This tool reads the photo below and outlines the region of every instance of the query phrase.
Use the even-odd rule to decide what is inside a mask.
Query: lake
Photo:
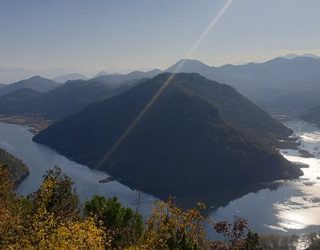
[[[285,122],[285,125],[294,130],[294,136],[298,136],[301,143],[300,148],[308,151],[315,156],[311,158],[304,158],[299,156],[298,150],[281,150],[281,152],[288,160],[308,164],[310,168],[303,168],[304,175],[300,179],[274,182],[252,187],[244,187],[220,192],[206,200],[207,205],[212,208],[208,213],[213,220],[232,220],[233,216],[245,217],[249,222],[250,228],[261,234],[288,234],[320,231],[320,130],[315,125],[297,120]],[[19,194],[25,195],[35,191],[39,186],[46,171],[56,165],[62,168],[64,172],[74,180],[76,189],[82,201],[89,199],[94,193],[106,196],[117,196],[125,206],[135,207],[140,193],[115,181],[104,184],[98,181],[108,177],[106,173],[92,169],[69,160],[48,147],[32,142],[32,136],[27,127],[10,124],[0,123],[0,147],[15,155],[26,163],[30,168],[30,174],[21,184],[17,190]],[[142,192],[139,205],[140,211],[144,215],[148,214],[156,198]],[[223,201],[221,206],[217,205],[217,198]]]
[[[33,134],[29,131],[27,127],[12,124],[0,123],[0,147],[6,150],[10,153],[16,156],[25,162],[29,166],[30,172],[29,176],[21,183],[17,189],[17,192],[22,195],[26,195],[37,190],[41,183],[44,175],[48,169],[58,166],[69,176],[75,181],[75,188],[82,201],[88,200],[94,194],[100,194],[108,197],[117,196],[126,206],[135,207],[137,204],[138,199],[139,201],[139,208],[141,213],[146,214],[149,212],[152,205],[156,199],[153,196],[137,192],[115,181],[107,183],[99,183],[99,180],[107,178],[109,175],[104,172],[90,169],[86,166],[71,161],[45,145],[38,144],[32,141]]]
[[[320,129],[312,124],[297,120],[283,123],[294,131],[294,136],[299,138],[301,144],[300,149],[304,149],[316,156],[312,158],[304,158],[299,156],[298,150],[280,150],[284,157],[291,161],[308,164],[309,168],[302,168],[304,175],[296,180],[279,181],[271,183],[269,188],[265,188],[258,191],[247,194],[238,199],[231,201],[227,206],[221,207],[211,213],[211,217],[221,219],[232,219],[234,215],[247,218],[252,229],[257,232],[263,234],[297,234],[311,232],[320,232]]]

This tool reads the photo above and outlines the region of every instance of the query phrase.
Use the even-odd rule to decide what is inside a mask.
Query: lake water
[[[290,121],[285,123],[289,127],[295,131],[295,136],[299,137],[301,142],[300,149],[305,149],[316,156],[312,158],[301,158],[297,150],[282,150],[282,154],[290,161],[308,164],[310,168],[303,168],[304,175],[300,179],[291,181],[281,181],[265,184],[266,188],[246,188],[231,191],[238,194],[229,199],[220,207],[212,209],[209,214],[213,220],[231,220],[235,215],[246,218],[254,231],[264,234],[288,234],[320,231],[320,129],[311,124],[300,121]],[[30,174],[17,189],[19,193],[24,195],[35,191],[39,186],[46,171],[56,165],[62,168],[66,174],[75,180],[75,187],[82,200],[86,200],[94,194],[99,194],[107,196],[117,196],[125,205],[133,207],[136,205],[139,193],[115,181],[104,185],[98,181],[109,176],[105,173],[100,171],[92,170],[85,166],[72,162],[48,147],[34,143],[31,134],[26,127],[10,124],[0,123],[0,146],[24,161],[30,168]],[[140,213],[147,214],[156,199],[152,196],[147,194],[141,194]],[[229,197],[218,193],[216,197]],[[216,207],[216,204],[208,202],[209,206]]]
[[[304,149],[315,155],[315,158],[306,158],[300,157],[298,150],[280,150],[284,157],[291,161],[307,164],[310,166],[302,169],[304,175],[297,180],[287,181],[278,181],[271,184],[270,188],[265,188],[253,193],[250,193],[230,202],[227,206],[221,207],[211,213],[212,218],[225,219],[232,219],[234,215],[247,218],[252,229],[261,234],[297,234],[311,232],[320,232],[320,129],[312,124],[301,121],[289,121],[284,124],[294,131],[294,136],[299,138],[301,144],[300,149]]]
[[[156,199],[150,195],[144,194],[142,193],[139,198],[139,193],[115,181],[107,183],[99,183],[99,180],[109,177],[105,172],[90,169],[87,166],[81,165],[69,160],[55,151],[46,146],[36,143],[32,141],[33,134],[29,132],[27,127],[12,124],[0,123],[0,147],[6,150],[10,153],[16,156],[25,162],[29,166],[30,172],[29,176],[20,184],[17,190],[18,194],[26,195],[37,190],[41,183],[46,170],[51,169],[55,166],[59,166],[63,171],[75,181],[75,188],[82,201],[89,199],[94,194],[99,194],[109,197],[116,196],[127,206],[135,207],[139,199],[139,204],[140,212],[146,214],[149,210]]]

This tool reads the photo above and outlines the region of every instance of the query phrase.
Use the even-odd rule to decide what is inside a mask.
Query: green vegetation
[[[5,164],[7,167],[10,173],[11,178],[15,186],[21,182],[29,173],[29,169],[28,168],[21,160],[9,153],[3,149],[0,148],[0,163]]]
[[[96,225],[101,225],[105,228],[107,228],[113,232],[113,236],[112,247],[117,248],[122,248],[132,242],[141,237],[143,230],[143,225],[142,216],[138,213],[129,208],[124,208],[121,204],[116,197],[110,198],[108,199],[102,196],[94,195],[90,201],[85,202],[84,207],[84,214],[87,216],[91,216],[95,218]]]
[[[3,165],[0,168],[0,226],[0,249],[129,249],[133,250],[144,249],[167,250],[171,249],[188,250],[204,249],[239,250],[257,250],[261,249],[258,236],[250,231],[245,220],[238,218],[232,223],[224,222],[213,223],[213,228],[225,237],[224,241],[215,242],[207,240],[205,227],[210,222],[200,214],[204,207],[201,203],[195,208],[184,211],[175,205],[174,200],[170,199],[166,202],[160,201],[156,202],[153,211],[143,224],[141,215],[129,208],[124,208],[116,198],[106,198],[96,195],[82,206],[78,203],[78,197],[73,188],[73,181],[56,167],[48,171],[38,191],[26,197],[21,197],[14,193],[12,181],[7,167]]]
[[[197,74],[177,74],[171,84],[143,117],[137,125],[107,160],[100,162],[171,74],[162,74],[110,99],[91,105],[81,112],[54,124],[34,137],[35,142],[45,143],[71,159],[94,168],[101,168],[126,185],[157,196],[164,199],[171,195],[179,198],[186,195],[193,196],[204,193],[210,193],[219,188],[234,187],[265,181],[298,177],[302,172],[287,161],[271,146],[276,143],[276,139],[289,135],[291,132],[229,86],[211,81]]]

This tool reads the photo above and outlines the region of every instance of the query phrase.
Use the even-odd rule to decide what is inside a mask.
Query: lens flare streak
[[[132,130],[139,122],[144,115],[150,108],[155,102],[163,92],[170,84],[176,75],[184,65],[187,59],[191,57],[194,51],[199,47],[201,43],[209,33],[213,29],[224,14],[230,5],[232,4],[233,0],[227,0],[226,2],[211,22],[185,56],[185,59],[181,60],[180,62],[170,76],[161,87],[153,97],[138,115],[129,126],[126,130],[115,143],[110,149],[104,157],[98,162],[97,168],[101,167],[105,161],[107,161],[110,156],[115,150],[130,133]]]

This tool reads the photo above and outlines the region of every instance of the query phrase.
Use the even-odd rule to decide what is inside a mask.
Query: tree
[[[194,249],[206,249],[208,246],[206,238],[206,232],[204,227],[205,219],[201,214],[201,211],[204,207],[204,205],[199,203],[196,208],[185,211],[175,205],[173,198],[170,198],[167,202],[159,201],[156,202],[152,212],[148,219],[147,218],[146,227],[142,239],[138,248],[145,249],[179,249],[183,250]]]
[[[221,221],[214,224],[214,228],[216,232],[223,235],[225,239],[225,242],[215,242],[211,245],[213,249],[222,250],[262,250],[258,235],[250,231],[247,221],[239,217],[235,217],[233,222],[231,223],[227,221]]]
[[[41,210],[44,210],[48,213],[53,215],[57,219],[63,219],[67,218],[69,220],[75,218],[79,215],[79,199],[73,187],[73,183],[72,179],[64,174],[59,167],[55,166],[53,170],[48,170],[44,176],[43,182],[38,191],[29,196],[29,198],[33,205],[33,212],[36,213]]]
[[[123,207],[116,197],[110,198],[108,199],[104,197],[98,195],[94,195],[90,201],[85,202],[84,207],[84,214],[87,216],[91,216],[95,219],[97,226],[102,222],[103,227],[107,229],[109,235],[112,234],[113,238],[112,243],[113,247],[122,247],[126,246],[131,243],[135,242],[141,235],[143,230],[143,226],[142,217],[139,213],[134,212],[131,208],[127,208]]]
[[[0,198],[2,202],[2,204],[8,200],[9,198],[13,196],[13,194],[12,190],[14,185],[12,179],[10,178],[11,174],[7,166],[8,165],[0,164]]]
[[[207,240],[205,226],[209,221],[201,215],[201,210],[205,208],[203,204],[198,204],[194,209],[184,210],[177,206],[171,197],[167,202],[157,201],[145,224],[143,224],[141,215],[129,208],[125,208],[116,198],[107,198],[96,195],[84,204],[82,214],[78,205],[78,197],[72,186],[73,182],[57,167],[48,171],[38,191],[27,198],[19,197],[13,190],[13,185],[9,170],[6,166],[0,165],[0,249],[120,249],[141,250],[139,249],[180,250],[213,249],[228,250],[262,250],[257,234],[250,232],[247,222],[240,218],[235,218],[233,223],[223,221],[214,224],[215,230],[225,236],[225,242],[211,242]],[[319,243],[314,236],[314,241],[311,249],[316,249]]]
[[[106,245],[105,237],[103,229],[96,226],[94,220],[91,218],[87,218],[84,220],[74,221],[70,221],[62,224],[51,233],[48,237],[48,243],[44,246],[44,249],[98,249],[105,249],[105,246],[111,247],[111,245]]]
[[[17,196],[12,189],[13,185],[8,167],[0,165],[0,172],[0,249],[64,249],[68,248],[75,249],[103,249],[107,245],[104,230],[96,226],[92,218],[81,218],[78,214],[78,198],[72,188],[72,182],[70,178],[61,173],[59,168],[48,171],[39,190],[29,197],[29,199]]]

